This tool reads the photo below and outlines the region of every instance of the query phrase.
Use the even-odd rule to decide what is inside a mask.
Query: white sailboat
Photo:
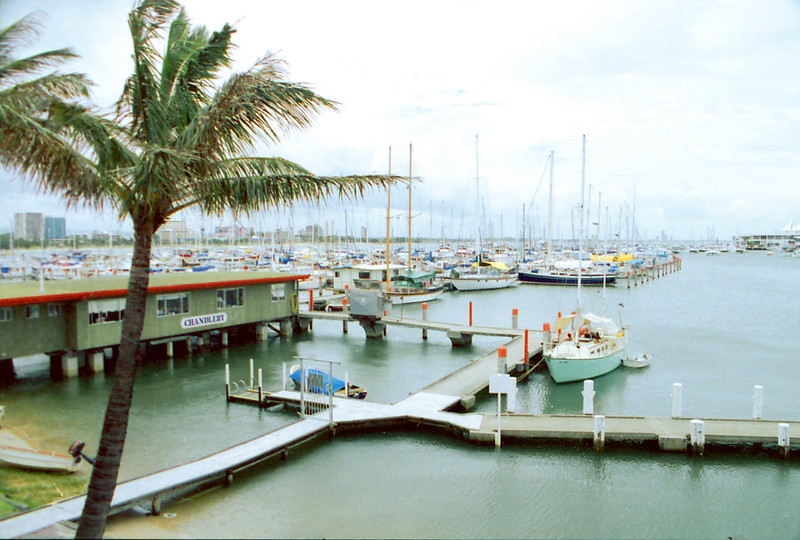
[[[566,317],[559,317],[556,323],[556,339],[545,343],[544,357],[550,374],[557,383],[579,381],[593,378],[610,372],[621,366],[627,342],[627,330],[626,326],[618,327],[611,319],[588,313],[584,314],[581,305],[581,271],[579,271],[577,286],[577,307],[574,313]],[[586,142],[584,134],[583,143],[581,202],[580,211],[579,254],[582,250],[585,172],[585,154]]]
[[[462,272],[457,272],[453,274],[450,280],[453,287],[460,291],[488,290],[506,288],[518,284],[517,275],[508,273],[508,269],[504,264],[483,260],[481,236],[479,225],[477,239],[477,258],[470,268]],[[476,173],[477,197],[480,198],[478,164],[478,138],[476,134]]]

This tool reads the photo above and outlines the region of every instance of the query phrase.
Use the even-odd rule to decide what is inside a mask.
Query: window
[[[26,306],[26,318],[29,319],[34,319],[39,317],[39,306],[37,305],[30,305]]]
[[[0,308],[0,322],[8,322],[13,320],[13,313],[11,308]]]
[[[218,290],[217,293],[217,304],[218,308],[227,308],[244,306],[244,288],[238,288]]]
[[[189,293],[180,293],[178,294],[157,296],[157,317],[176,315],[179,314],[184,314],[189,312]]]
[[[286,296],[286,286],[285,282],[280,284],[273,284],[271,288],[272,294],[272,301],[281,301],[285,300]]]
[[[359,271],[358,274],[358,279],[370,279],[371,277],[371,275],[369,271]]]
[[[56,317],[60,316],[61,312],[61,305],[56,303],[51,303],[49,304],[48,305],[48,315],[51,317]]]
[[[114,298],[116,299],[96,300],[89,301],[88,307],[89,317],[89,325],[119,322],[124,318],[124,311],[126,302],[125,298]]]

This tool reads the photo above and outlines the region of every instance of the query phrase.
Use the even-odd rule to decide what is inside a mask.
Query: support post
[[[691,442],[692,452],[695,454],[702,455],[704,451],[705,439],[704,421],[697,419],[693,419],[691,422]]]
[[[502,346],[498,348],[497,372],[501,374],[506,374],[508,370],[506,358],[507,358],[507,351],[506,347]]]
[[[226,401],[230,401],[230,368],[229,364],[225,364],[225,385],[226,397]]]
[[[524,364],[527,365],[529,360],[529,330],[525,328],[524,335]]]
[[[682,383],[673,383],[673,390],[671,395],[672,399],[672,404],[671,417],[674,418],[680,417],[682,414]]]
[[[167,357],[172,358],[174,355],[174,346],[172,341],[168,341],[166,344],[166,353]]]
[[[787,423],[779,423],[778,426],[779,427],[778,442],[779,447],[781,447],[782,451],[783,457],[788,457],[790,442],[789,427],[791,426]]]
[[[759,385],[754,385],[753,404],[753,419],[761,419],[763,411],[763,386]]]
[[[588,415],[592,415],[594,412],[593,402],[595,394],[593,380],[584,380],[584,388],[582,392],[583,398],[583,414]]]
[[[249,358],[249,386],[252,390],[254,387],[254,362],[253,358]]]
[[[227,330],[223,330],[222,333],[222,345],[226,347],[228,346],[228,332]]]
[[[593,445],[596,451],[601,451],[604,449],[605,437],[605,421],[606,419],[604,415],[594,415],[594,422]]]
[[[260,367],[258,370],[258,395],[259,407],[263,407],[263,383],[262,370]]]
[[[473,304],[471,300],[469,303],[469,326],[472,326],[473,324]]]
[[[428,317],[428,306],[427,302],[423,302],[422,305],[422,320],[427,323]],[[427,341],[428,337],[428,329],[423,327],[422,332],[422,339]]]
[[[512,329],[517,329],[518,327],[518,309],[513,307],[512,312]]]
[[[287,389],[287,379],[286,364],[284,361],[282,364],[282,389],[285,390]]]
[[[545,354],[549,352],[551,344],[551,332],[550,323],[546,322],[543,325],[543,344],[542,342],[543,352]]]

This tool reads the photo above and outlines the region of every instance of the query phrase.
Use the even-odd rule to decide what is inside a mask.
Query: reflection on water
[[[200,494],[165,507],[175,518],[128,515],[110,521],[108,536],[197,537],[685,537],[798,537],[794,505],[800,493],[797,464],[763,456],[711,455],[696,457],[613,447],[598,455],[589,446],[505,445],[500,451],[437,435],[411,432],[346,436],[292,455],[286,463],[238,477],[233,486]],[[795,327],[800,314],[797,302],[791,301],[800,260],[751,254],[718,256],[686,255],[683,270],[635,288],[620,286],[605,291],[606,314],[631,325],[630,353],[651,353],[654,363],[642,370],[622,368],[595,380],[595,412],[610,415],[669,416],[672,383],[683,383],[686,416],[749,418],[753,384],[765,386],[764,418],[794,420],[800,418],[800,399],[794,387],[800,378]],[[248,343],[147,364],[139,368],[121,477],[130,478],[195,459],[294,422],[296,413],[278,408],[265,411],[224,401],[224,364],[230,363],[232,380],[247,380],[251,357],[268,390],[281,386],[283,365],[301,356],[341,362],[336,372],[367,388],[369,401],[395,402],[503,343],[501,338],[476,337],[471,348],[453,349],[445,334],[432,332],[424,342],[419,330],[390,327],[384,340],[367,340],[356,323],[343,335],[341,322],[316,321],[311,335]],[[95,448],[111,383],[103,374],[50,384],[46,361],[25,365],[23,379],[1,390],[7,424],[20,430],[42,447],[62,450],[76,437],[87,441],[87,450]],[[450,293],[429,305],[429,319],[467,324],[470,301],[476,326],[510,326],[512,308],[519,308],[519,328],[536,328],[575,307],[575,290],[521,285],[512,289],[474,293]],[[555,385],[544,370],[519,385],[519,413],[581,413],[582,383]],[[585,291],[586,306],[597,313],[604,309],[601,291]],[[482,395],[475,409],[493,413],[497,401]],[[421,318],[420,306],[404,306],[403,317]]]

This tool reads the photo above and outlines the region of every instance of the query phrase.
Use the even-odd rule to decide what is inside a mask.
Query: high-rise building
[[[56,217],[46,216],[44,219],[44,239],[62,239],[66,238],[66,221],[64,217]]]
[[[43,215],[40,213],[16,213],[14,216],[14,234],[16,238],[20,238],[31,241],[41,240],[43,232]]]

